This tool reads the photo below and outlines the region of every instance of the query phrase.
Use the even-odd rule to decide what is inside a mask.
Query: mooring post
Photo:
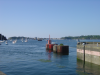
[[[83,43],[83,59],[85,65],[85,43]]]
[[[85,43],[83,43],[83,64],[84,74],[85,72]]]
[[[84,45],[84,65],[85,63],[85,43]]]

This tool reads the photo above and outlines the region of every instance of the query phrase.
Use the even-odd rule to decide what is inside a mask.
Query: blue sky
[[[66,36],[72,36],[89,35],[100,35],[100,0],[0,0],[0,33],[1,33],[7,37],[7,38],[13,36],[17,36],[34,37],[49,37],[49,33],[52,38],[58,38]]]

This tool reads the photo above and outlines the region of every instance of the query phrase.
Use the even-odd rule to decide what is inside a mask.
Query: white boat
[[[14,41],[11,43],[15,44],[17,42]]]
[[[5,44],[8,45],[8,42],[6,40]]]
[[[23,43],[23,38],[21,40]]]
[[[16,40],[12,42],[14,44],[18,41]]]
[[[4,42],[5,41],[0,41],[0,43]]]
[[[24,41],[27,42],[27,39]]]
[[[12,40],[13,39],[9,40],[12,41]]]

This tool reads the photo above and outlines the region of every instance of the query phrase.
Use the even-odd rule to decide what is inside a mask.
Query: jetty
[[[100,42],[78,42],[77,45],[77,59],[83,60],[85,63],[85,61],[90,62],[95,64],[100,65]]]

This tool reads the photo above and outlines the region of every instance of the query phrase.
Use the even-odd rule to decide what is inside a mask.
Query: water
[[[62,55],[56,54],[49,50],[46,50],[45,45],[46,47],[47,41],[43,40],[44,41],[30,40],[27,42],[22,42],[19,40],[18,39],[17,43],[14,44],[13,45],[11,41],[8,41],[8,45],[5,45],[5,43],[2,43],[2,45],[0,45],[0,71],[1,71],[8,75],[96,75],[100,74],[99,70],[100,70],[99,66],[98,68],[98,65],[93,64],[89,63],[85,65],[89,65],[84,67],[83,66],[82,61],[78,61],[77,58],[76,46],[77,44],[76,40],[52,40],[52,42],[57,42],[55,43],[59,44],[63,43],[65,45],[69,45],[69,55]]]

